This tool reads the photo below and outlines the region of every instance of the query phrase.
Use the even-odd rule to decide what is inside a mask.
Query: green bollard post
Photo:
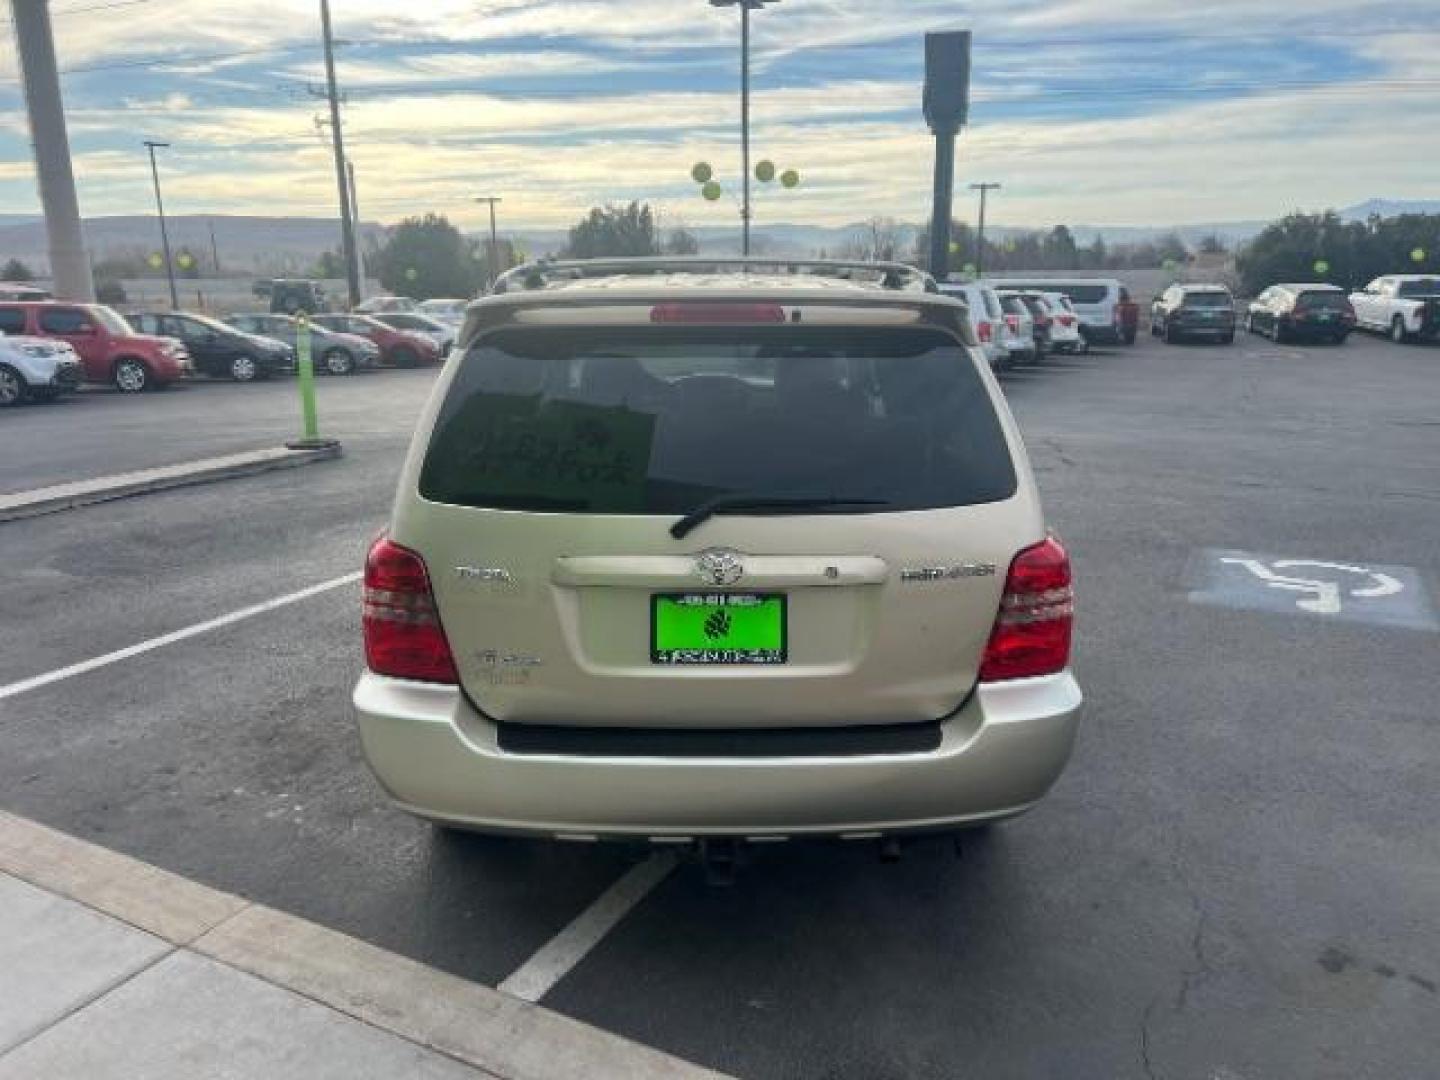
[[[296,351],[297,355],[297,377],[301,398],[303,430],[302,437],[286,444],[290,449],[320,449],[338,445],[337,440],[320,438],[318,427],[318,414],[316,405],[314,367],[309,317],[304,311],[297,315]]]

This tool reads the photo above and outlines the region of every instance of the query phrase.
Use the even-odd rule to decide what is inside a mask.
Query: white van
[[[1087,344],[1101,343],[1135,345],[1138,325],[1138,309],[1127,287],[1117,279],[1094,278],[1016,277],[987,282],[995,288],[1023,291],[1058,292],[1069,297],[1081,322],[1081,333]]]

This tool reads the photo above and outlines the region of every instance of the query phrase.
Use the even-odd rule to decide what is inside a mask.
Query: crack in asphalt
[[[1170,1011],[1173,1016],[1185,1011],[1192,992],[1215,974],[1214,964],[1206,954],[1205,941],[1208,918],[1198,894],[1191,888],[1189,897],[1194,914],[1194,925],[1189,941],[1189,950],[1193,963],[1180,973],[1180,983],[1176,990]],[[1158,1075],[1151,1053],[1151,1027],[1156,1010],[1164,995],[1157,993],[1151,1000],[1143,1013],[1140,1032],[1140,1050],[1142,1067],[1148,1080],[1157,1080]]]

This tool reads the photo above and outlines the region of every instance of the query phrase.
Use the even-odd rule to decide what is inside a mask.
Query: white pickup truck
[[[1440,277],[1432,275],[1389,275],[1374,279],[1361,291],[1349,294],[1358,327],[1388,334],[1396,343],[1416,339],[1434,339],[1440,335]]]

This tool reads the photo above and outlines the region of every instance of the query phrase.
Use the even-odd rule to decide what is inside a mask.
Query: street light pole
[[[144,144],[148,150],[150,161],[161,234],[163,252],[170,294],[172,310],[179,310],[179,304],[173,264],[162,198],[155,153],[156,148],[169,148],[169,143],[145,140]]]
[[[498,239],[496,215],[496,204],[504,200],[500,197],[487,196],[475,198],[475,202],[488,204],[489,212],[490,235],[487,262],[487,289],[492,289],[498,277]]]
[[[971,190],[978,190],[980,194],[980,202],[978,224],[978,237],[976,259],[976,277],[983,277],[984,242],[986,213],[986,198],[989,190],[1001,190],[1001,184],[997,182],[982,182],[969,184]]]
[[[350,307],[356,307],[362,300],[356,246],[340,114],[340,105],[336,77],[329,0],[320,0],[324,58],[326,77],[326,95],[328,99],[335,171],[339,196],[343,251]]]
[[[776,3],[780,0],[710,0],[711,5],[717,7],[739,6],[741,13],[741,121],[743,193],[742,210],[742,255],[750,255],[752,211],[750,155],[750,88],[749,67],[750,11],[762,9],[767,3]]]

